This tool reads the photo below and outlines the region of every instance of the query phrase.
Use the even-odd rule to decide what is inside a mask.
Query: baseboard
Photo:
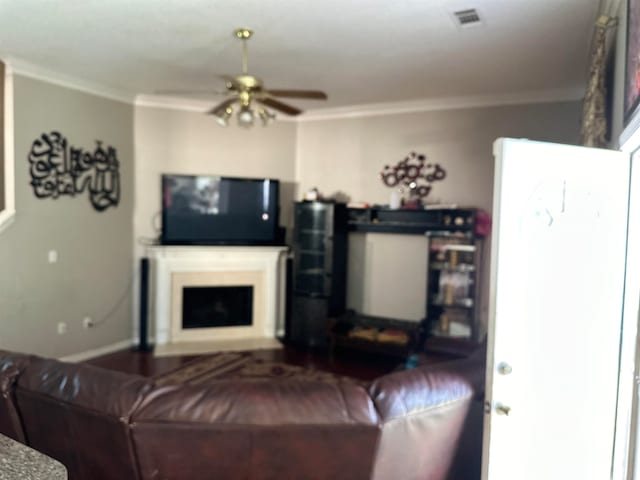
[[[61,361],[74,363],[79,362],[110,353],[133,347],[133,342],[130,338],[116,343],[102,347],[59,358]]]

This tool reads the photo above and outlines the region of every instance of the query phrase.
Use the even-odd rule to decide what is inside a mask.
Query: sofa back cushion
[[[430,371],[426,366],[414,369],[393,373],[379,378],[371,385],[369,392],[381,418],[382,432],[377,454],[372,478],[376,480],[421,478],[433,480],[446,480],[473,394],[471,386],[462,378],[445,371]]]
[[[60,461],[67,467],[70,480],[79,479],[138,479],[138,471],[132,448],[128,423],[132,412],[152,385],[150,380],[81,364],[68,364],[52,360],[41,359],[32,362],[19,378],[16,394],[18,405],[24,417],[26,434],[32,447]]]
[[[206,480],[214,478],[255,479],[324,479],[347,478],[355,480],[370,478],[374,453],[379,434],[377,414],[365,390],[358,386],[345,383],[334,384],[299,381],[221,381],[209,386],[174,386],[156,387],[134,414],[132,426],[134,443],[139,459],[143,478]]]
[[[18,378],[22,372],[30,362],[32,357],[28,355],[0,350],[0,433],[6,436],[23,443],[26,443],[25,433],[22,424],[22,420],[15,401],[15,386]]]

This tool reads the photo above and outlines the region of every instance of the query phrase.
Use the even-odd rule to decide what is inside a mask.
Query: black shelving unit
[[[444,208],[422,209],[391,209],[380,207],[371,208],[352,208],[348,210],[348,227],[350,231],[363,232],[409,234],[423,235],[428,232],[441,232],[445,233],[474,231],[476,227],[478,208]]]
[[[345,204],[330,202],[295,202],[293,260],[292,313],[288,338],[291,342],[311,347],[326,347],[329,343],[329,330],[328,319],[342,314],[345,310],[346,296],[347,234],[347,209]]]
[[[447,351],[453,342],[476,344],[481,341],[479,288],[482,257],[482,239],[474,236],[473,232],[438,232],[428,234],[429,261],[428,266],[426,316],[427,334],[427,348],[434,350],[441,344]]]

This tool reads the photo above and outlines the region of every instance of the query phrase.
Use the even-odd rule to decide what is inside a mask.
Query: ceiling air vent
[[[453,11],[453,15],[459,27],[466,27],[475,25],[479,25],[481,23],[481,19],[477,10],[475,9],[467,9],[454,12]]]

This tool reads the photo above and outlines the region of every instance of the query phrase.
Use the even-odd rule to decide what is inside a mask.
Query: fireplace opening
[[[253,286],[197,286],[197,287],[183,287],[182,316],[182,329],[221,327],[248,326],[252,325],[253,295]]]

